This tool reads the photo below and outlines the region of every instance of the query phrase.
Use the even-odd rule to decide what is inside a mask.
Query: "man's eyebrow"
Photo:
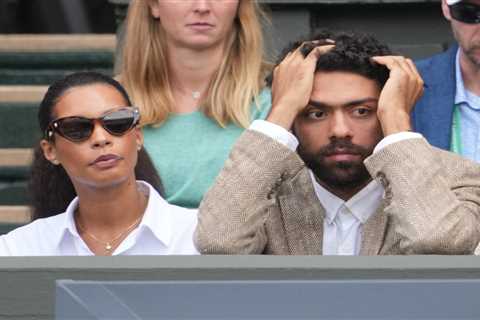
[[[329,105],[318,101],[310,100],[309,99],[308,106],[311,106],[319,108],[324,108],[329,107]]]
[[[376,103],[378,102],[378,98],[368,97],[370,98],[366,98],[355,100],[350,101],[342,105],[342,107],[350,107],[363,104],[366,103],[372,102]],[[318,101],[313,100],[309,100],[308,105],[309,106],[320,108],[326,108],[331,107],[331,105]]]
[[[365,98],[351,101],[343,105],[345,107],[350,107],[360,105],[367,103],[372,103],[370,102],[378,103],[378,98],[375,98],[371,97],[369,98]]]

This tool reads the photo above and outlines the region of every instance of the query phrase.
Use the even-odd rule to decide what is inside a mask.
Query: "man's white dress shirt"
[[[361,247],[362,233],[363,224],[374,214],[380,205],[384,194],[384,187],[374,179],[366,186],[347,201],[343,200],[330,192],[317,182],[312,171],[310,170],[312,181],[316,195],[325,210],[322,253],[325,255],[358,255]],[[290,150],[295,151],[299,143],[296,137],[291,133],[282,127],[270,122],[262,120],[255,120],[249,128],[266,135],[288,147]],[[374,149],[374,153],[390,144],[403,140],[423,137],[420,134],[411,132],[403,132],[390,135],[381,140]]]
[[[197,210],[184,208],[172,205],[165,201],[152,186],[142,181],[137,181],[137,185],[144,194],[148,196],[148,203],[140,224],[121,242],[111,255],[162,255],[199,254],[193,243],[193,235],[197,222]],[[74,219],[74,213],[78,205],[78,196],[68,206],[66,212],[50,217],[36,220],[29,224],[16,229],[7,234],[0,237],[0,256],[53,256],[68,255],[72,256],[83,255],[94,255],[79,235]]]

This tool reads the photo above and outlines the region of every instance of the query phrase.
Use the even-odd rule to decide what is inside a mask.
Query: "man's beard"
[[[364,164],[363,160],[373,153],[373,146],[371,149],[352,144],[350,140],[342,139],[332,139],[330,143],[313,154],[307,151],[300,145],[297,151],[300,156],[306,164],[313,172],[318,180],[331,189],[356,189],[365,185],[372,179]],[[334,154],[340,149],[346,153],[360,155],[360,159],[353,161],[342,161],[330,162],[326,161],[326,157]]]

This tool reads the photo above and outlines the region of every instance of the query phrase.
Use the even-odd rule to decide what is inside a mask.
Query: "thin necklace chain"
[[[194,99],[195,100],[199,100],[201,98],[203,90],[185,90],[188,91],[186,92],[182,92],[182,90],[178,90],[182,95],[187,93],[188,92],[189,93],[190,97]]]
[[[140,215],[140,217],[138,218],[122,232],[108,241],[104,241],[100,239],[86,230],[80,222],[81,221],[77,221],[78,226],[81,231],[82,231],[89,237],[93,240],[103,245],[104,249],[107,253],[111,253],[112,249],[119,239],[120,239],[125,235],[130,232],[133,228],[139,224],[143,216],[144,215]]]

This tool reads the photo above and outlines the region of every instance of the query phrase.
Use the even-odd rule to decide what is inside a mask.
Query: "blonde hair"
[[[239,0],[239,6],[232,33],[228,40],[225,54],[209,86],[207,96],[202,106],[202,111],[221,125],[225,126],[230,122],[246,128],[250,122],[251,105],[264,86],[264,79],[270,68],[264,57],[264,44],[261,25],[261,20],[265,15],[256,0]],[[133,0],[130,5],[127,17],[126,37],[122,60],[120,80],[127,90],[134,104],[140,108],[142,116],[142,124],[158,124],[164,121],[173,109],[174,102],[169,80],[167,55],[164,31],[159,22],[151,14],[148,0]]]

